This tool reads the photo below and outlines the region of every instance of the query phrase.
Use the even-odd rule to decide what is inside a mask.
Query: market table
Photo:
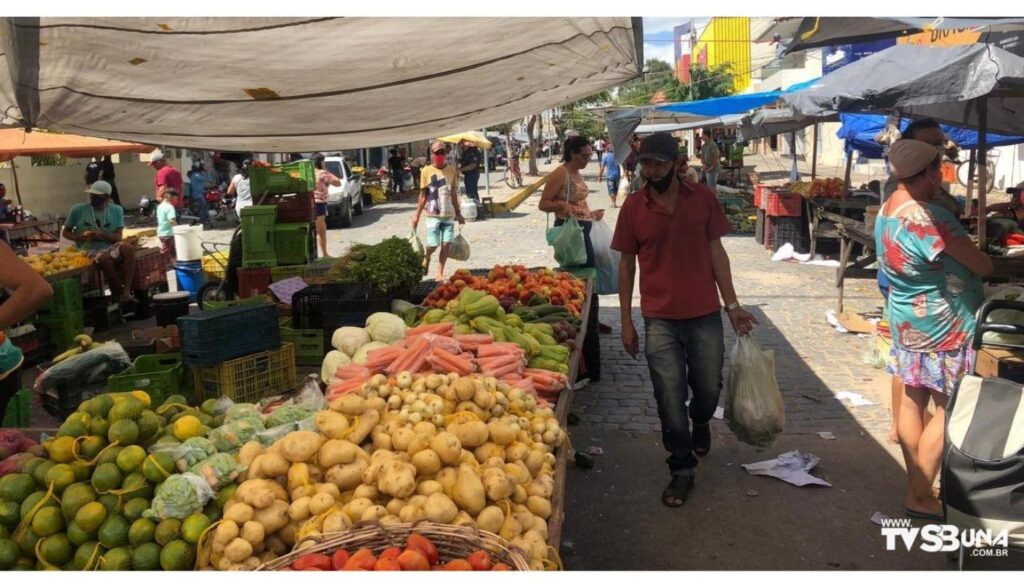
[[[821,209],[820,214],[822,219],[835,223],[836,231],[840,240],[840,265],[837,269],[836,283],[838,290],[838,312],[843,312],[844,283],[846,278],[877,279],[877,270],[870,270],[865,268],[876,261],[876,255],[874,251],[874,239],[866,223]],[[858,244],[863,247],[865,255],[850,263],[853,247]]]
[[[809,226],[810,246],[809,252],[813,256],[816,252],[818,239],[832,239],[841,240],[842,236],[833,221],[824,217],[822,213],[827,211],[849,219],[848,211],[864,211],[872,202],[868,197],[855,195],[845,199],[817,198],[804,198]]]
[[[59,221],[33,221],[24,223],[8,224],[0,224],[0,237],[14,248],[15,244],[41,242],[55,243],[59,241],[59,234],[61,225]]]

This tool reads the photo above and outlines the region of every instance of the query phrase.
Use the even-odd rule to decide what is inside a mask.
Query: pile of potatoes
[[[213,531],[211,567],[222,570],[248,570],[284,554],[315,535],[346,530],[358,521],[377,520],[383,524],[427,520],[446,524],[473,525],[498,534],[525,552],[532,568],[540,570],[547,555],[547,519],[551,516],[555,451],[566,439],[551,409],[539,407],[534,397],[493,378],[452,374],[416,377],[404,372],[393,379],[376,375],[358,392],[338,398],[316,416],[316,431],[293,431],[266,449],[254,441],[244,445],[238,459],[247,469],[232,500],[225,505],[223,521]]]

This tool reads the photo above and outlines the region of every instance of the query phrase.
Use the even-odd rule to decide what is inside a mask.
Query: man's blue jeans
[[[721,313],[717,311],[711,314],[691,319],[676,320],[644,318],[646,337],[645,351],[661,423],[663,444],[670,454],[667,462],[673,475],[692,471],[698,463],[693,447],[690,429],[690,419],[697,425],[705,425],[710,422],[717,407],[722,384],[722,371],[724,359],[724,336]],[[694,394],[687,409],[686,403],[690,389]]]
[[[467,197],[478,203],[480,202],[478,187],[478,184],[480,176],[480,172],[475,170],[464,174],[464,179]]]

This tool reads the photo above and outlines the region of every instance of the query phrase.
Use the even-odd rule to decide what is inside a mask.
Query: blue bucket
[[[178,291],[185,291],[189,292],[191,301],[196,301],[199,289],[206,283],[206,276],[201,261],[175,261],[174,266],[178,289]]]

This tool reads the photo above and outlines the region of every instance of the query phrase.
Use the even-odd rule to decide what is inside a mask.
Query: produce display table
[[[845,199],[804,198],[809,226],[810,244],[810,253],[812,257],[816,252],[818,239],[832,239],[841,240],[841,236],[835,222],[824,217],[823,212],[829,212],[836,213],[843,217],[849,217],[850,211],[864,211],[873,201],[867,197],[855,195]]]
[[[876,255],[874,249],[874,237],[868,229],[866,223],[825,210],[820,210],[821,218],[834,223],[840,242],[840,265],[837,269],[836,283],[838,291],[838,307],[837,312],[843,312],[844,283],[846,278],[876,279],[878,271],[865,268],[876,261]],[[852,250],[856,244],[860,244],[864,248],[865,255],[851,263]]]
[[[33,221],[24,223],[10,224],[0,224],[0,238],[7,242],[13,249],[17,245],[44,242],[54,243],[59,241],[59,235],[61,224],[57,221]]]

